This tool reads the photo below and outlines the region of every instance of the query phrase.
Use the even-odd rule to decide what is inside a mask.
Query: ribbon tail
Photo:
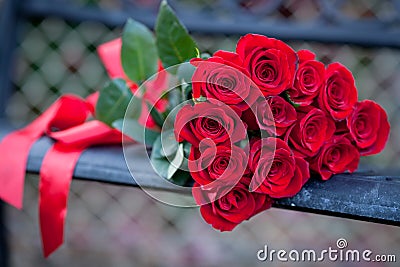
[[[64,238],[64,228],[67,211],[67,202],[70,185],[72,179],[75,166],[80,156],[84,149],[83,147],[73,147],[60,143],[55,143],[44,158],[40,172],[40,187],[39,206],[40,226],[44,256],[47,257],[63,244]]]
[[[121,37],[100,45],[97,49],[100,58],[102,62],[105,67],[108,74],[112,79],[117,78],[126,78],[125,72],[122,67],[121,58],[121,53],[122,41]]]
[[[30,150],[35,141],[43,134],[43,132],[51,118],[50,118],[55,109],[57,109],[59,104],[57,103],[50,108],[50,110],[39,117],[28,126],[20,130],[8,134],[0,143],[0,152],[2,155],[0,162],[0,198],[11,205],[22,210],[23,202],[24,184],[26,167]]]
[[[30,148],[33,143],[32,140],[26,138],[18,132],[8,135],[0,144],[0,150],[5,158],[0,160],[0,179],[1,183],[0,190],[0,198],[11,205],[22,210],[23,202],[24,182],[25,178],[25,171],[27,162],[27,158]]]
[[[23,199],[24,183],[26,166],[30,149],[35,141],[41,137],[44,133],[48,131],[51,126],[62,129],[71,127],[83,123],[86,119],[89,111],[87,102],[77,97],[71,95],[67,95],[60,98],[45,111],[42,115],[37,118],[29,125],[22,129],[9,134],[0,143],[0,153],[2,157],[0,161],[0,198],[19,209],[22,209]]]

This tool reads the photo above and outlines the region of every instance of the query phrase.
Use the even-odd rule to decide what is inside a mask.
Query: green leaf
[[[168,169],[170,164],[167,158],[162,156],[161,153],[162,150],[161,137],[158,137],[153,144],[152,151],[151,156],[150,154],[150,159],[156,171],[161,177],[166,178],[167,178]]]
[[[184,142],[183,145],[184,154],[187,159],[189,157],[192,145],[190,143],[186,142]]]
[[[151,158],[151,161],[154,168],[159,175],[165,179],[167,178],[168,169],[170,165],[169,161],[165,158]]]
[[[162,144],[161,135],[157,137],[154,142],[152,148],[151,158],[154,158],[161,159],[166,157],[162,154]]]
[[[180,168],[183,171],[189,171],[188,165],[189,161],[188,159],[190,155],[191,147],[192,145],[190,143],[186,142],[183,143],[183,146],[184,158]]]
[[[190,59],[198,56],[198,50],[194,41],[188,33],[187,29],[182,24],[176,16],[174,12],[165,0],[161,2],[159,13],[156,22],[155,30],[157,39],[156,44],[159,56],[165,68],[182,63]],[[176,69],[169,71],[175,73]]]
[[[175,154],[179,147],[179,143],[176,141],[173,128],[165,131],[163,131],[161,135],[161,141],[162,145],[160,154],[163,156],[168,158],[169,157]]]
[[[162,115],[162,114],[159,113],[153,105],[148,102],[146,102],[146,104],[150,112],[150,116],[154,119],[155,123],[160,127],[162,127],[164,123],[164,119]]]
[[[284,93],[284,98],[295,108],[301,107],[299,106],[301,105],[297,103],[292,100],[288,92],[286,90]]]
[[[107,124],[107,125],[111,125],[113,121],[123,118],[129,103],[133,95],[132,95],[131,91],[127,86],[124,80],[120,79],[115,79],[108,84],[100,91],[100,95],[96,105],[96,118],[101,121]]]
[[[144,25],[130,18],[125,26],[122,37],[121,61],[125,74],[132,80],[139,84],[146,80],[157,72],[158,68],[158,62],[157,49],[155,43],[155,39],[152,32]]]
[[[162,141],[160,136],[155,141],[153,145],[152,152],[150,156],[151,161],[157,173],[162,177],[166,179],[170,179],[173,182],[178,185],[185,185],[190,178],[191,180],[191,176],[189,172],[180,169],[176,169],[172,167],[170,161],[163,155],[162,148]],[[179,146],[183,148],[183,149],[180,153],[184,152],[185,146],[183,143],[183,146]],[[178,162],[180,155],[174,157],[174,158],[178,157],[175,162]],[[169,177],[168,174],[169,173],[173,175]]]
[[[189,179],[190,180],[192,178],[189,172],[185,171],[179,169],[171,178],[170,180],[174,182],[176,184],[182,186],[187,185]]]
[[[148,146],[152,146],[157,138],[159,138],[160,134],[161,133],[146,128],[140,124],[137,120],[129,119],[120,119],[118,120],[113,122],[112,125],[115,128],[119,130],[136,141],[144,144]]]
[[[167,111],[167,113],[163,128],[164,132],[165,131],[168,129],[174,129],[174,127],[176,119],[177,114],[180,110],[186,103],[183,102],[183,103],[172,101],[171,97],[170,99],[169,97],[169,103],[170,101]],[[179,100],[179,94],[180,94],[179,90],[172,90],[171,93],[175,91],[176,95],[176,96]],[[172,104],[172,103],[176,104],[175,106],[173,105]]]
[[[168,98],[169,105],[168,107],[169,111],[170,111],[176,107],[182,102],[181,97],[181,93],[179,89],[179,87],[177,87],[169,91]]]
[[[134,94],[128,107],[126,113],[127,118],[132,119],[139,119],[142,109],[142,99],[139,98],[135,95]]]
[[[192,90],[193,92],[192,84],[186,84],[185,86],[183,85],[181,86],[182,94],[182,102],[187,100],[191,100],[192,98]]]
[[[191,83],[192,79],[192,77],[196,68],[194,66],[187,62],[180,64],[177,71],[178,78],[183,80],[187,83]]]
[[[168,169],[167,176],[168,179],[171,179],[172,177],[180,167],[184,159],[183,144],[180,144],[178,149],[176,152],[175,156],[171,162],[170,165]]]

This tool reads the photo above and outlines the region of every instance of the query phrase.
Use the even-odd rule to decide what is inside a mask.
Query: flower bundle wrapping
[[[335,174],[356,171],[361,157],[376,154],[383,150],[388,139],[390,127],[386,113],[381,106],[370,100],[359,101],[353,74],[339,62],[325,65],[309,50],[295,51],[283,41],[256,34],[247,34],[238,41],[235,52],[217,51],[213,55],[201,54],[194,41],[167,3],[163,0],[155,27],[155,35],[141,23],[129,19],[124,29],[122,37],[98,47],[99,54],[112,81],[99,92],[84,99],[73,96],[63,96],[53,106],[30,125],[7,136],[0,144],[0,151],[13,151],[9,158],[0,162],[0,198],[21,209],[25,166],[30,146],[44,134],[56,141],[45,157],[40,174],[40,217],[44,252],[48,257],[62,242],[68,192],[75,165],[81,153],[88,147],[101,144],[120,144],[123,140],[141,142],[152,148],[150,160],[159,176],[178,185],[191,187],[193,196],[205,221],[220,231],[230,231],[242,222],[271,207],[274,199],[291,197],[297,194],[312,175],[328,181]]]

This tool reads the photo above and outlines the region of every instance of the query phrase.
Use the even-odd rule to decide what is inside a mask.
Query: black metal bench
[[[211,10],[186,12],[180,12],[181,2],[169,0],[170,4],[177,7],[177,13],[193,33],[220,35],[239,35],[251,32],[260,33],[286,40],[300,40],[317,42],[350,44],[368,47],[387,47],[400,48],[400,31],[394,27],[400,23],[400,1],[392,1],[395,7],[393,16],[384,20],[368,19],[363,21],[346,19],[338,10],[341,1],[320,1],[320,15],[313,23],[303,24],[282,20],[269,24],[257,22],[259,14],[270,14],[277,10],[282,0],[270,1],[259,9],[258,15],[250,14],[234,1],[226,0],[218,1],[218,10],[225,10],[229,14],[236,14],[236,20],[221,20]],[[354,174],[341,174],[326,182],[311,179],[298,195],[290,199],[284,199],[277,202],[275,207],[395,225],[400,225],[400,175],[396,170],[375,171],[359,171]],[[151,27],[155,21],[155,8],[136,5],[131,1],[120,1],[122,8],[112,11],[101,10],[94,7],[81,8],[65,0],[54,1],[48,0],[4,0],[1,7],[0,28],[0,119],[0,140],[13,129],[5,118],[5,107],[13,89],[11,81],[12,55],[18,36],[18,29],[25,21],[53,16],[75,23],[89,20],[99,22],[110,27],[121,27],[129,17],[133,17]],[[121,146],[91,148],[83,153],[75,169],[74,178],[79,179],[133,186],[137,186],[126,166]],[[43,136],[33,147],[29,156],[27,171],[31,173],[38,173],[44,156],[53,142],[48,138]],[[3,223],[0,232],[0,266],[7,266],[7,247]],[[168,190],[159,186],[156,179],[149,178],[146,187]],[[0,211],[0,220],[4,219]]]

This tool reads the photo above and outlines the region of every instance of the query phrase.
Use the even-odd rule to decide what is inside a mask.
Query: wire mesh
[[[154,201],[139,189],[108,185],[90,182],[74,181],[71,190],[67,223],[66,244],[46,261],[41,256],[37,210],[37,176],[28,176],[26,182],[23,213],[7,207],[8,220],[7,225],[11,243],[11,266],[229,266],[245,266],[266,265],[257,261],[256,252],[266,244],[276,249],[283,248],[287,249],[326,248],[334,245],[338,237],[346,238],[352,248],[369,249],[378,253],[398,253],[400,246],[400,231],[394,227],[317,215],[273,209],[259,215],[230,233],[219,233],[203,222],[197,209],[183,209],[166,206]],[[7,115],[15,125],[21,125],[31,120],[43,111],[62,93],[74,93],[84,96],[101,88],[108,78],[96,54],[96,48],[99,44],[120,36],[121,29],[111,29],[100,24],[92,22],[72,24],[57,18],[47,18],[43,20],[30,21],[24,25],[15,58],[14,84],[16,89],[8,104]],[[385,48],[364,48],[348,45],[324,44],[298,41],[289,43],[296,49],[312,49],[324,63],[339,61],[353,71],[361,99],[369,98],[378,101],[387,111],[392,127],[389,143],[382,154],[364,159],[364,164],[374,165],[378,168],[389,168],[396,167],[400,152],[400,50]],[[267,20],[286,19],[300,21],[306,21],[319,16],[321,11],[314,1],[270,1],[279,3],[277,8],[263,19]],[[348,16],[356,18],[376,18],[382,20],[392,17],[392,1],[365,1],[346,1],[341,10]],[[201,50],[211,52],[221,49],[234,50],[238,36],[215,36],[195,35]],[[182,0],[170,2],[179,7],[216,10],[215,5],[226,1],[203,1]],[[73,0],[80,5],[95,5],[105,9],[120,9],[125,4],[132,1],[119,1],[103,0],[97,1]],[[231,1],[257,13],[257,5],[265,1]],[[160,1],[150,0],[139,0],[134,3],[154,8]],[[346,263],[352,267],[360,263]],[[331,265],[345,266],[342,262]],[[376,263],[370,266],[383,266]],[[385,266],[398,266],[394,263]],[[274,266],[282,266],[275,262]]]
[[[53,17],[26,25],[17,55],[17,61],[14,79],[16,93],[11,97],[7,110],[7,114],[15,124],[21,124],[31,120],[45,109],[58,97],[63,93],[74,93],[84,96],[102,87],[108,78],[103,67],[96,54],[96,47],[100,44],[120,36],[120,29],[110,29],[98,23],[86,22],[77,25],[73,25]],[[296,49],[309,49],[315,52],[318,58],[323,62],[327,64],[331,62],[338,61],[347,66],[353,73],[355,77],[360,99],[372,99],[380,103],[388,113],[392,128],[390,139],[385,151],[381,154],[363,159],[363,163],[375,165],[375,168],[391,168],[396,167],[400,152],[400,107],[399,103],[400,99],[400,50],[388,48],[365,48],[349,45],[322,44],[307,42],[289,42]],[[211,52],[221,49],[234,50],[239,36],[211,36],[197,35],[195,37],[201,50]]]

